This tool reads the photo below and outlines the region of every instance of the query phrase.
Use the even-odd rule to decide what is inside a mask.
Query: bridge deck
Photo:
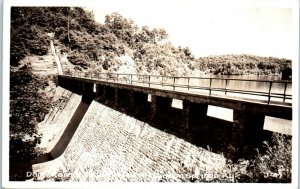
[[[96,75],[89,75],[78,72],[80,73],[71,73],[70,76],[80,78],[89,79],[113,83],[117,83],[129,85],[146,87],[152,89],[159,89],[171,91],[176,91],[185,93],[202,95],[219,97],[227,99],[233,99],[254,102],[269,104],[288,106],[292,106],[292,94],[287,92],[287,86],[292,84],[290,81],[275,81],[265,80],[233,79],[211,78],[189,77],[158,76],[148,75],[126,74],[117,74],[105,73],[106,77],[100,74]],[[228,87],[229,81],[242,82],[261,82],[268,83],[269,87],[268,91],[255,90],[247,89],[235,89]],[[192,85],[190,81],[193,79],[204,80],[210,85],[208,86],[196,84]],[[282,91],[278,91],[272,92],[272,85],[277,83],[284,85]],[[221,86],[213,87],[211,82],[215,80],[225,80],[225,85]],[[184,79],[188,82],[177,82],[181,79]]]

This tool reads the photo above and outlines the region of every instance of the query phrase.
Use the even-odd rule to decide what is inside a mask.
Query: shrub
[[[87,69],[88,65],[88,64],[85,59],[85,58],[81,56],[78,54],[73,53],[71,54],[67,57],[69,61],[73,64],[82,68]]]
[[[290,137],[279,133],[275,133],[272,137],[272,142],[263,142],[263,148],[259,151],[258,149],[257,152],[256,159],[250,160],[248,168],[249,174],[253,181],[254,182],[291,182],[291,175],[292,167],[291,169],[292,161],[291,159],[292,155],[292,146]]]

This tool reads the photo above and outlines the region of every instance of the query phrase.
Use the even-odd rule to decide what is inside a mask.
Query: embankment
[[[152,127],[148,124],[122,113],[112,109],[93,100],[73,136],[63,134],[53,135],[59,145],[58,135],[62,136],[66,140],[71,139],[67,146],[51,145],[53,148],[51,152],[59,150],[63,152],[59,157],[53,160],[42,163],[34,164],[32,168],[36,180],[86,181],[160,181],[164,180],[173,181],[185,181],[190,178],[183,178],[190,174],[222,174],[225,170],[226,159],[222,155],[213,153],[176,137]],[[67,119],[72,122],[70,117],[62,113],[58,113],[56,119],[62,121]],[[76,102],[75,97],[71,97],[69,102],[74,99]],[[77,111],[74,105],[73,112]],[[77,96],[77,104],[80,103]],[[65,130],[61,127],[65,132],[69,129]],[[65,111],[69,113],[72,111]]]

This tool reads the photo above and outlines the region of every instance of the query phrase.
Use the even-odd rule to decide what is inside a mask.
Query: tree
[[[164,30],[166,29],[158,28],[154,28],[152,31],[152,32],[154,36],[154,42],[160,44],[158,43],[163,43],[164,41],[168,39],[168,35],[166,31]]]
[[[128,45],[132,45],[134,41],[133,40],[133,36],[135,35],[137,31],[137,27],[134,22],[130,19],[127,19],[117,13],[113,13],[113,14],[105,16],[105,26],[107,26],[116,36],[117,37],[128,44]]]

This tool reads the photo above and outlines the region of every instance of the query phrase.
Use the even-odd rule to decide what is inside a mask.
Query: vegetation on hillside
[[[10,73],[10,115],[9,119],[10,123],[9,128],[9,149],[10,171],[10,180],[24,180],[24,174],[20,175],[20,171],[29,171],[24,169],[24,164],[29,164],[32,159],[36,158],[39,154],[35,149],[35,147],[40,141],[41,136],[37,134],[36,125],[37,123],[42,121],[50,108],[50,100],[42,91],[48,84],[45,79],[42,78],[31,73],[31,71],[24,66],[18,70],[12,71]]]
[[[252,180],[252,182],[282,182],[287,183],[291,182],[292,172],[292,142],[291,137],[278,133],[274,133],[272,137],[272,141],[270,142],[265,141],[260,151],[258,150],[255,158],[250,161],[248,168],[249,176]]]
[[[60,53],[67,53],[69,61],[75,65],[75,69],[90,72],[117,72],[121,64],[119,57],[127,55],[134,61],[137,73],[147,74],[172,75],[198,75],[203,72],[217,74],[280,74],[285,67],[291,67],[291,60],[282,58],[266,57],[262,57],[251,55],[226,55],[195,58],[188,47],[175,47],[168,39],[168,34],[164,29],[158,28],[151,29],[147,26],[139,27],[135,24],[133,20],[125,18],[117,13],[107,15],[103,24],[95,22],[93,13],[82,8],[74,7],[28,7],[24,8],[16,7],[12,7],[12,24],[11,65],[17,65],[19,61],[27,54],[35,54],[39,55],[47,53],[49,41],[50,37],[46,33],[54,33],[56,44],[62,47]]]

